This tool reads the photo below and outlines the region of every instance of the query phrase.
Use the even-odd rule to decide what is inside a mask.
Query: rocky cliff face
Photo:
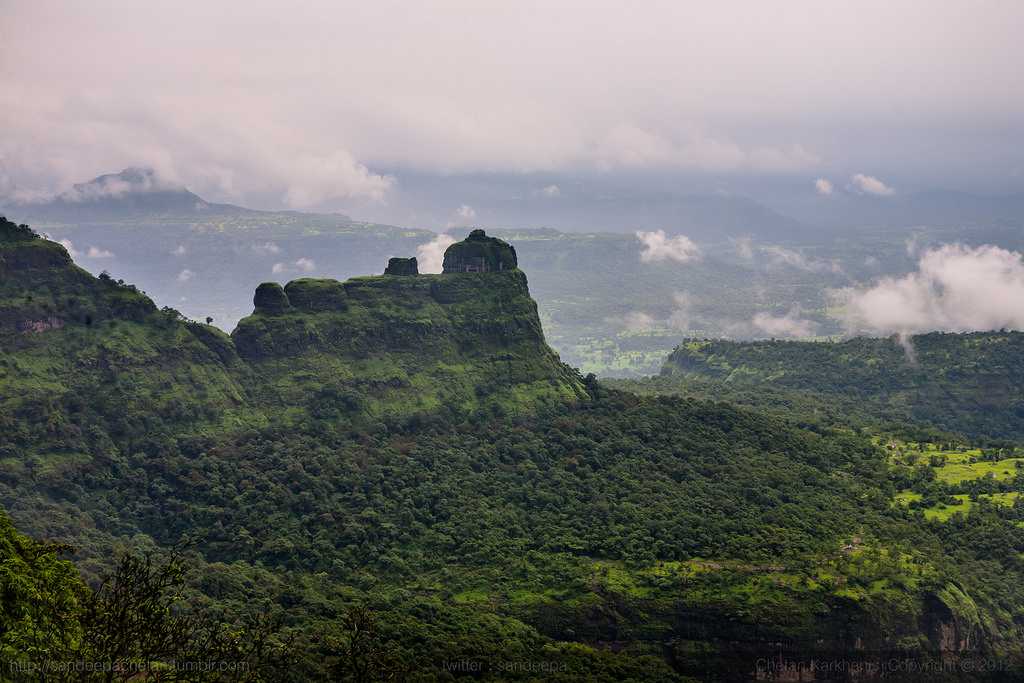
[[[444,407],[467,408],[488,405],[521,408],[534,401],[573,399],[584,394],[578,374],[563,365],[546,344],[534,301],[530,298],[524,273],[514,270],[485,275],[467,274],[362,277],[343,282],[310,279],[293,281],[283,288],[270,282],[257,288],[254,314],[242,320],[232,335],[239,354],[282,389],[286,401],[303,403],[326,390],[332,393],[351,391],[361,394],[372,404],[387,411],[425,410]]]
[[[482,274],[416,275],[410,259],[392,265],[393,274],[341,281],[305,278],[286,284],[264,283],[255,290],[253,315],[242,320],[230,338],[211,327],[183,321],[171,310],[160,311],[141,291],[105,276],[98,278],[75,266],[65,248],[5,220],[0,229],[0,333],[20,345],[65,343],[93,364],[118,337],[118,361],[103,361],[123,377],[138,375],[136,386],[160,390],[146,375],[157,376],[161,368],[170,373],[215,377],[226,409],[266,415],[297,407],[328,415],[339,405],[349,414],[407,414],[437,410],[527,410],[542,402],[574,400],[585,395],[578,373],[563,365],[545,342],[535,303],[530,297],[525,275],[517,269]],[[71,374],[86,381],[89,373]]]
[[[472,230],[465,240],[449,246],[444,255],[443,273],[463,273],[470,272],[481,273],[501,272],[517,269],[517,257],[514,247],[500,239],[487,236],[483,230]]]
[[[387,275],[413,276],[418,274],[418,263],[416,257],[406,258],[395,257],[390,259],[384,274]]]

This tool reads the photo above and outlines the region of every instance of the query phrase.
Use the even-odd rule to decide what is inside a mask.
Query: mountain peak
[[[180,184],[163,178],[154,169],[145,167],[129,167],[117,173],[100,175],[87,182],[75,184],[71,190],[58,196],[56,201],[75,203],[104,203],[108,204],[125,202],[143,207],[158,207],[162,205],[166,208],[184,208],[189,207],[197,209],[206,206],[206,202]]]
[[[179,183],[167,179],[150,167],[128,167],[119,172],[100,175],[86,182],[74,184],[71,189],[45,201],[34,201],[12,205],[22,217],[37,221],[80,221],[120,219],[145,214],[167,215],[187,215],[211,209],[211,205]]]

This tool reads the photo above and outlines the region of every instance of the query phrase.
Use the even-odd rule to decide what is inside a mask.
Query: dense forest
[[[676,393],[742,404],[793,415],[811,416],[828,421],[919,433],[947,433],[978,441],[1022,440],[1024,431],[1024,332],[932,333],[905,338],[855,338],[838,342],[688,340],[679,345],[668,357],[659,377],[615,383],[620,387],[642,393]]]
[[[157,305],[130,284],[78,270],[63,247],[7,221],[0,224],[0,499],[9,516],[0,516],[0,656],[13,679],[52,680],[41,668],[53,662],[118,662],[119,671],[58,671],[65,679],[130,680],[143,666],[152,680],[721,680],[748,679],[767,656],[801,662],[858,652],[862,661],[987,662],[972,678],[1005,680],[1024,658],[1019,617],[1024,609],[1024,510],[980,501],[967,513],[934,520],[924,504],[956,492],[933,483],[940,463],[908,461],[910,447],[881,442],[869,409],[857,425],[682,396],[631,394],[571,370],[547,347],[523,272],[374,277],[260,287],[254,312],[229,336]],[[1004,438],[1017,433],[1007,413],[994,413],[982,427],[923,419],[929,429]],[[978,485],[977,495],[1017,492],[1016,476]],[[1004,356],[974,356],[965,346],[956,367],[991,365]],[[918,345],[920,368],[930,367],[931,347]]]

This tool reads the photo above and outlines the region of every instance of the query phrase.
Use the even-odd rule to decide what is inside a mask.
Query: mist
[[[801,0],[779,8],[748,3],[619,5],[611,3],[519,3],[515,7],[490,4],[303,3],[283,12],[278,4],[253,2],[240,14],[232,7],[189,1],[166,6],[106,0],[85,4],[16,1],[3,4],[11,30],[0,47],[4,86],[0,94],[0,194],[22,198],[66,191],[73,183],[128,166],[151,166],[169,183],[184,184],[211,201],[231,201],[262,208],[337,209],[445,226],[438,207],[418,207],[409,194],[416,178],[489,177],[499,174],[532,179],[522,194],[511,182],[498,186],[510,201],[567,202],[580,178],[598,178],[612,189],[652,171],[711,192],[787,178],[811,199],[848,192],[883,198],[926,187],[1019,191],[1023,185],[1024,147],[1001,143],[1024,133],[1024,99],[1016,73],[1024,51],[1016,34],[1024,13],[1020,3],[862,3],[842,7]],[[450,214],[472,197],[444,196]]]

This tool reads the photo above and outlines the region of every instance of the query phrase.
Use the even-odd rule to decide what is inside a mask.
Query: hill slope
[[[668,358],[659,378],[627,385],[641,391],[674,392],[771,408],[805,402],[806,412],[831,413],[834,421],[854,418],[875,424],[920,424],[974,438],[1021,440],[1024,436],[1024,361],[1024,332],[991,332],[962,334],[934,333],[912,337],[907,348],[895,339],[857,338],[835,343],[824,342],[692,340],[679,345]]]
[[[459,661],[499,679],[660,680],[750,676],[765,653],[800,659],[862,647],[874,654],[898,650],[919,657],[996,653],[1010,663],[1021,654],[1017,616],[1024,611],[1024,533],[1007,511],[980,507],[968,523],[928,524],[920,514],[890,503],[897,489],[885,455],[864,436],[824,428],[803,429],[776,418],[709,402],[621,394],[573,374],[547,349],[522,272],[391,275],[346,281],[302,280],[257,289],[256,310],[230,337],[156,307],[132,287],[83,275],[62,248],[5,222],[0,224],[4,321],[0,414],[0,503],[25,533],[76,543],[78,564],[88,576],[102,570],[121,549],[156,552],[186,544],[193,575],[188,604],[218,614],[251,605],[278,617],[295,636],[299,659],[281,678],[317,680],[348,661],[352,609],[370,610],[377,625],[366,635],[376,677],[446,679]]]

